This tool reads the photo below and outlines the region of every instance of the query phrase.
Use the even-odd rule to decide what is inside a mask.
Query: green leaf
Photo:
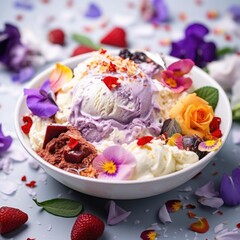
[[[82,205],[78,202],[70,199],[56,198],[54,199],[53,199],[41,202],[38,202],[37,199],[33,199],[33,200],[37,205],[41,207],[46,211],[54,215],[64,217],[74,217],[78,215],[79,215],[82,210]]]
[[[180,126],[175,119],[168,119],[164,121],[162,128],[161,133],[167,133],[168,135],[168,137],[170,137],[174,134],[176,133],[180,133],[181,135],[182,131],[182,130]]]
[[[218,57],[222,57],[227,54],[235,53],[236,51],[236,49],[235,48],[227,47],[223,47],[225,48],[217,49],[217,55]]]
[[[195,91],[196,94],[203,99],[208,102],[211,107],[212,105],[212,107],[214,111],[216,107],[218,102],[219,96],[219,94],[218,89],[214,88],[215,87],[206,86],[201,88],[200,88],[196,90]]]
[[[240,103],[239,103],[232,109],[232,113],[233,121],[240,121]]]
[[[78,43],[83,44],[81,45],[87,46],[94,49],[95,50],[99,50],[100,48],[100,46],[99,45],[94,43],[90,38],[84,35],[78,34],[74,34],[76,33],[72,34],[72,36],[73,40],[74,40]]]

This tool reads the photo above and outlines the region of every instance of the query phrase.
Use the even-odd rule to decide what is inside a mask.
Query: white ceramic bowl
[[[218,152],[212,152],[196,163],[185,169],[163,176],[147,180],[112,181],[84,177],[73,174],[60,169],[52,165],[37,155],[31,148],[27,136],[21,131],[22,117],[28,113],[29,111],[26,105],[23,93],[16,106],[15,119],[15,126],[18,138],[23,146],[32,157],[38,161],[48,174],[63,184],[77,191],[90,195],[104,198],[115,199],[134,199],[152,196],[166,192],[175,188],[188,181],[202,170]],[[224,144],[230,130],[232,122],[232,116],[229,101],[225,93],[218,83],[198,67],[194,67],[191,72],[191,77],[193,81],[193,85],[195,89],[204,86],[213,86],[219,90],[219,101],[214,114],[222,119],[221,128],[223,134],[222,139]],[[35,77],[26,88],[36,88],[40,87],[41,83],[47,79],[50,72],[55,66],[53,66]],[[90,57],[92,53],[89,53],[68,59],[62,63],[72,68],[76,67],[78,63]],[[169,56],[166,56],[167,66],[178,59]],[[109,51],[110,54],[117,55],[119,51]]]

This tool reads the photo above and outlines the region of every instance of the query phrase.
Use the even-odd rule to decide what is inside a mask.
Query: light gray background
[[[199,205],[193,191],[213,179],[218,188],[220,178],[223,172],[230,173],[233,168],[239,166],[240,147],[232,143],[232,131],[225,145],[215,159],[207,166],[199,177],[168,193],[140,200],[115,200],[118,205],[128,211],[132,212],[126,221],[114,226],[107,226],[102,240],[111,240],[140,239],[141,232],[156,222],[162,228],[160,238],[177,239],[214,239],[214,227],[218,224],[224,222],[229,229],[233,229],[240,220],[240,207],[220,207],[224,215],[213,214],[215,210]],[[70,239],[70,231],[76,218],[63,218],[54,216],[42,211],[33,202],[21,180],[22,175],[26,175],[28,179],[37,181],[36,193],[39,201],[60,197],[73,198],[83,203],[84,209],[99,216],[106,222],[107,214],[104,207],[108,199],[101,199],[89,196],[73,191],[59,183],[48,175],[46,181],[40,181],[41,172],[31,169],[27,161],[20,163],[15,163],[13,172],[9,175],[0,172],[0,181],[7,179],[19,182],[18,191],[11,197],[0,193],[0,206],[6,205],[19,208],[28,213],[29,217],[28,223],[20,231],[0,237],[0,239],[11,239],[24,240],[28,238],[34,238],[38,240],[53,239],[66,240]],[[66,1],[51,0],[49,4],[44,4],[39,1],[31,1],[34,5],[34,9],[30,11],[14,8],[14,1],[1,1],[0,16],[0,29],[3,29],[3,24],[7,21],[17,24],[22,29],[30,28],[40,39],[45,38],[48,30],[56,26],[65,28],[67,33],[81,31],[85,25],[93,23],[85,19],[82,15],[90,1],[75,1],[74,8],[66,8]],[[167,3],[170,8],[172,31],[168,32],[158,29],[152,37],[137,37],[132,34],[131,28],[142,23],[140,20],[132,26],[127,27],[129,47],[140,48],[148,47],[152,50],[168,53],[169,48],[160,46],[158,39],[178,37],[187,24],[194,21],[206,22],[208,26],[216,24],[216,20],[209,21],[205,16],[207,10],[215,9],[222,15],[231,4],[240,4],[239,0],[224,1],[214,0],[203,1],[202,5],[197,8],[194,0],[179,1],[175,0],[168,0]],[[188,230],[188,225],[194,221],[188,218],[186,209],[170,215],[174,223],[162,225],[157,216],[160,208],[167,200],[178,199],[180,194],[184,197],[183,202],[194,204],[198,207],[193,211],[199,216],[206,217],[210,225],[210,229],[206,234],[198,235]],[[0,121],[3,125],[3,131],[14,136],[14,108],[18,97],[24,85],[13,84],[10,79],[10,74],[3,70],[0,73]],[[104,16],[110,20],[106,29],[98,29],[88,35],[97,42],[114,24],[110,18],[115,14],[137,15],[137,7],[139,0],[131,1],[136,6],[132,9],[127,6],[130,1],[94,1],[101,6]],[[239,38],[235,38],[229,43],[225,41],[223,36],[209,35],[209,39],[213,39],[220,46],[239,46]],[[47,16],[54,16],[58,19],[50,24],[41,24]],[[75,44],[68,38],[68,44],[65,48],[68,56]],[[187,14],[187,21],[183,22],[179,21],[177,17],[181,11]],[[187,186],[192,186],[193,192],[179,192],[179,190]],[[18,14],[23,15],[23,20],[16,23],[15,19]],[[64,17],[70,13],[75,17],[70,22],[68,17]],[[240,129],[240,124],[233,124],[233,129]],[[20,146],[16,138],[13,146]],[[47,65],[38,69],[38,72],[47,67]],[[219,174],[214,175],[215,171]]]

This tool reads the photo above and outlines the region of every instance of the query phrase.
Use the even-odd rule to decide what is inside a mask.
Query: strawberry
[[[81,45],[80,45],[74,49],[71,55],[72,57],[75,56],[86,53],[91,52],[96,50],[87,46]]]
[[[28,219],[28,215],[20,210],[16,208],[8,207],[5,206],[0,208],[0,233],[3,234],[10,232],[18,228],[24,224]]]
[[[104,231],[104,229],[105,225],[104,225],[103,221],[96,216],[90,213],[84,213],[80,215],[79,215],[73,226],[71,233],[71,240],[96,240],[101,237]]]
[[[190,229],[191,230],[198,233],[205,233],[209,230],[209,226],[208,222],[206,218],[200,218],[198,221],[191,224],[190,225],[189,227]]]
[[[117,28],[113,28],[107,35],[102,38],[100,42],[103,44],[110,45],[118,47],[126,48],[127,47],[126,34],[125,30],[119,27],[115,27]]]
[[[51,30],[48,34],[48,39],[51,43],[55,44],[64,45],[65,39],[65,32],[64,34],[63,30],[59,29],[55,29]]]

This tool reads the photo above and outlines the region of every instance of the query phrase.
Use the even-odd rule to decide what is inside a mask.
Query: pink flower
[[[111,146],[105,149],[102,154],[98,155],[93,161],[93,166],[97,171],[99,175],[98,176],[99,179],[108,179],[125,180],[130,179],[131,176],[134,169],[136,165],[136,161],[134,156],[129,152],[122,147],[117,145],[113,146]]]
[[[161,81],[163,85],[171,89],[173,92],[178,93],[183,92],[183,91],[188,89],[192,85],[192,81],[191,78],[187,77],[184,77],[185,74],[189,73],[193,66],[194,66],[194,62],[192,60],[188,59],[185,59],[175,62],[168,67],[167,70],[162,71],[162,77]]]

